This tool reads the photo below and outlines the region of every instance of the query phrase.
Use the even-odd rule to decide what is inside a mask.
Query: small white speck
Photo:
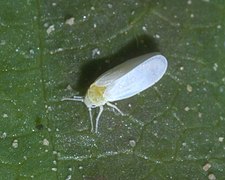
[[[30,49],[29,52],[32,56],[34,54],[34,50],[32,49]]]
[[[188,92],[192,92],[192,86],[188,84],[187,87],[186,87]]]
[[[48,146],[49,146],[49,141],[46,139],[43,140],[43,145]]]
[[[127,104],[129,105],[127,106],[131,108],[133,106],[131,104]]]
[[[57,171],[57,168],[52,168],[52,171]]]
[[[15,139],[12,144],[13,149],[14,148],[18,148],[18,141],[19,140]]]
[[[47,106],[46,104],[45,109],[46,107],[46,113],[48,113],[52,111],[53,110],[51,106]]]
[[[182,146],[186,146],[187,145],[184,141],[182,144]]]
[[[72,171],[72,168],[68,168],[69,171]]]
[[[53,151],[53,154],[56,155],[57,153],[57,151]]]
[[[72,175],[68,175],[66,178],[66,180],[71,180],[72,179]]]
[[[8,114],[2,114],[4,115],[1,117],[6,118],[8,117]]]
[[[194,14],[191,14],[190,17],[193,18],[194,18]]]
[[[219,142],[223,142],[224,138],[225,137],[219,137],[218,141],[219,139]]]
[[[56,6],[57,4],[56,3],[52,3],[52,6]]]
[[[218,67],[218,64],[216,63],[214,63],[213,70],[216,71],[217,71]]]
[[[217,29],[221,29],[221,25],[217,25]]]
[[[143,31],[147,31],[147,29],[144,25],[142,28]]]
[[[37,105],[37,101],[35,100],[32,101],[33,104]]]
[[[75,18],[73,17],[70,18],[65,21],[65,24],[72,26],[74,23]]]
[[[216,178],[214,174],[209,174],[208,177],[209,180],[216,180]]]
[[[45,22],[47,23],[44,23],[44,27],[46,28],[49,27],[49,23]]]
[[[95,6],[94,8],[92,5],[91,10],[95,10]]]
[[[100,50],[97,48],[96,48],[92,50],[92,58],[95,58],[96,55],[100,55]]]
[[[129,143],[131,147],[135,147],[136,145],[136,141],[134,140],[130,140]]]
[[[207,171],[211,168],[211,164],[207,163],[203,166],[203,170],[206,171]]]
[[[202,117],[202,113],[199,112],[198,115],[199,119],[200,118]]]
[[[66,90],[70,91],[74,90],[73,89],[70,84],[66,87]]]
[[[54,25],[52,25],[48,27],[47,31],[46,31],[48,35],[54,31],[55,31],[55,29]]]
[[[190,109],[188,106],[184,108],[185,111],[189,111]]]
[[[57,52],[61,52],[65,49],[61,48],[59,48],[53,51],[50,51],[50,54],[59,53]]]
[[[5,132],[3,132],[1,136],[0,134],[0,138],[2,139],[5,139],[7,137],[7,133]]]
[[[97,26],[96,22],[95,24],[94,22],[93,27],[96,28]]]
[[[181,65],[180,70],[183,71],[184,69],[183,65],[182,67]]]
[[[83,19],[83,20],[87,20],[85,19],[87,18],[84,14]]]
[[[57,163],[57,161],[54,160],[53,163],[55,166]]]
[[[160,35],[156,34],[155,33],[155,38],[159,39],[160,37]]]
[[[189,0],[187,2],[188,5],[191,5],[193,3],[191,2],[193,1]]]
[[[79,170],[82,170],[84,168],[81,166],[79,166]]]
[[[112,9],[111,8],[113,7],[112,4],[108,4],[108,8]]]

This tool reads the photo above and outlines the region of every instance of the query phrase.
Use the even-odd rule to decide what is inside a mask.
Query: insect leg
[[[96,122],[95,133],[98,133],[98,125],[100,117],[103,111],[103,106],[100,106],[100,109],[98,115],[96,119]]]
[[[94,131],[93,118],[92,117],[91,108],[88,108],[89,114],[91,125],[91,132],[95,132]]]
[[[115,105],[108,102],[106,104],[111,107],[115,109],[123,116],[124,116],[124,113]]]

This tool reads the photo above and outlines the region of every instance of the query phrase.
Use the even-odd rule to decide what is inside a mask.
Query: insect
[[[165,57],[159,54],[153,53],[149,53],[129,60],[107,71],[97,78],[94,83],[91,84],[84,97],[80,96],[75,96],[71,98],[63,98],[62,101],[68,100],[84,102],[88,109],[90,118],[91,126],[91,131],[94,132],[94,127],[92,115],[92,108],[100,107],[100,109],[96,119],[95,129],[95,133],[98,133],[98,126],[100,117],[104,109],[103,107],[105,104],[113,108],[118,111],[122,115],[124,115],[120,109],[115,105],[110,102],[112,102],[128,98],[133,96],[143,91],[153,85],[160,80],[165,73],[168,65],[168,63]]]

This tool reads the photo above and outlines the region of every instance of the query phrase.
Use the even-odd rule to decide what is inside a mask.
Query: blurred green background
[[[83,1],[73,0],[51,0],[47,1],[35,0],[1,0],[0,5],[0,104],[0,179],[83,179],[87,180],[146,179],[223,179],[225,164],[225,93],[225,2],[220,0],[124,0],[120,1],[106,0]],[[129,59],[146,53],[159,51],[168,59],[169,65],[167,73],[156,85],[136,96],[116,103],[119,108],[128,115],[121,116],[111,108],[105,107],[99,126],[99,134],[91,134],[88,111],[84,104],[77,102],[61,102],[62,97],[70,97],[74,95],[83,95],[89,86],[100,74],[114,66]],[[94,116],[98,114],[98,109],[94,109]]]

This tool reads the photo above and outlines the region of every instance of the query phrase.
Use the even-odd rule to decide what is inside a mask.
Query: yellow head
[[[98,86],[94,84],[92,84],[88,90],[84,99],[84,102],[88,108],[92,108],[104,105],[106,103],[106,99],[104,98],[104,94],[106,87],[104,86]]]

